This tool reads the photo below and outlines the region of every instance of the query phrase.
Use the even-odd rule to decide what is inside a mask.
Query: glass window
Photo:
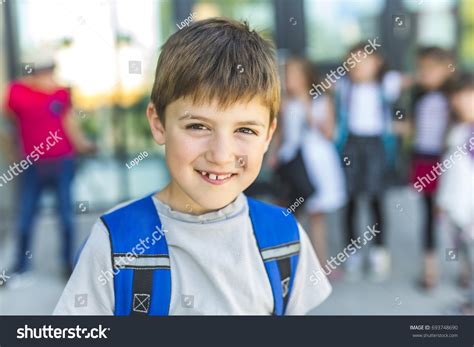
[[[474,7],[471,0],[463,0],[460,4],[460,41],[459,54],[462,65],[467,69],[474,72]]]
[[[58,78],[64,83],[71,86],[75,107],[81,115],[106,117],[112,113],[106,109],[111,109],[116,112],[126,107],[144,116],[144,100],[148,99],[153,79],[160,46],[173,29],[172,1],[142,0],[138,6],[136,2],[129,0],[71,0],[67,1],[53,0],[38,1],[26,0],[17,2],[17,11],[22,62],[28,62],[53,51],[58,66],[57,71]],[[125,146],[132,153],[140,150],[140,144],[132,141],[122,143],[123,137],[104,133],[113,127],[103,125],[104,120],[95,120],[90,117],[81,117],[92,136],[115,141],[104,141],[101,147],[107,152],[113,152],[116,146]],[[141,127],[137,126],[131,130],[140,132]],[[133,133],[128,138],[137,138]],[[119,121],[126,118],[125,113]],[[163,17],[169,20],[162,21]]]
[[[417,20],[418,24],[415,38],[418,46],[424,46],[437,45],[449,49],[454,49],[456,42],[456,15],[453,10],[457,2],[456,0],[439,0],[427,2],[423,1],[403,0],[404,7],[409,11],[417,14]]]
[[[151,137],[145,112],[151,90],[160,47],[171,33],[176,30],[172,0],[67,0],[47,0],[43,1],[22,0],[15,3],[21,58],[19,63],[36,61],[45,56],[52,56],[57,64],[56,75],[61,82],[71,87],[74,107],[86,134],[96,142],[100,150],[99,158],[92,158],[83,163],[84,170],[79,170],[74,189],[81,200],[90,200],[93,205],[110,204],[156,187],[163,183],[140,179],[139,171],[159,170],[157,177],[166,177],[164,165],[136,167],[133,176],[124,164],[144,151],[162,160],[163,148],[156,145]],[[94,186],[100,186],[105,194],[94,194]],[[101,173],[110,171],[110,179],[100,179]],[[128,179],[132,188],[123,186]]]
[[[248,0],[244,1],[240,0],[197,0],[194,5],[193,10],[196,14],[196,20],[217,16],[223,16],[233,18],[237,20],[247,20],[252,28],[260,32],[268,38],[271,38],[275,26],[274,21],[275,16],[274,11],[273,1],[269,0]]]
[[[324,62],[337,61],[341,60],[350,47],[358,42],[369,38],[373,38],[379,35],[379,17],[385,4],[385,0],[305,0],[304,4],[307,39],[307,53],[309,58],[318,62]]]

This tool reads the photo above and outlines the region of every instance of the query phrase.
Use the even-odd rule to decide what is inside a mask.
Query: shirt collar
[[[197,223],[201,224],[212,223],[232,218],[247,211],[247,201],[246,197],[242,192],[233,201],[221,209],[199,215],[195,215],[174,210],[170,206],[153,196],[153,201],[160,216],[162,215],[175,220],[191,223]]]

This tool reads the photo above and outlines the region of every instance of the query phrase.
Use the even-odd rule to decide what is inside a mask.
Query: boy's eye
[[[239,128],[238,131],[245,134],[253,135],[257,135],[257,133],[253,130],[249,128]]]
[[[190,124],[186,126],[186,129],[199,130],[207,130],[208,128],[202,124],[196,123],[192,124]]]

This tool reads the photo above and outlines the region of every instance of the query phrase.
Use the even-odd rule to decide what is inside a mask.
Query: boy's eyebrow
[[[207,117],[191,114],[188,112],[187,111],[184,115],[178,118],[178,121],[180,121],[184,119],[196,119],[206,121],[210,121],[210,119],[206,118]]]
[[[210,122],[212,122],[212,120],[203,116],[186,113],[177,120],[180,121],[184,119],[192,119],[205,121]],[[265,124],[261,122],[253,120],[248,120],[244,121],[241,121],[236,124],[239,125],[252,125],[256,126],[265,127]]]
[[[237,125],[252,125],[256,126],[265,127],[265,125],[264,123],[252,120],[247,120],[249,121],[242,121],[237,123]]]

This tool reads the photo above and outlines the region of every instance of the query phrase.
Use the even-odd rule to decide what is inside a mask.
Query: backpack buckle
[[[282,290],[282,294],[283,298],[286,298],[287,294],[288,296],[289,291],[290,277],[287,277],[281,281]]]
[[[150,294],[140,294],[134,293],[133,304],[133,311],[147,314],[149,310],[150,302]]]

